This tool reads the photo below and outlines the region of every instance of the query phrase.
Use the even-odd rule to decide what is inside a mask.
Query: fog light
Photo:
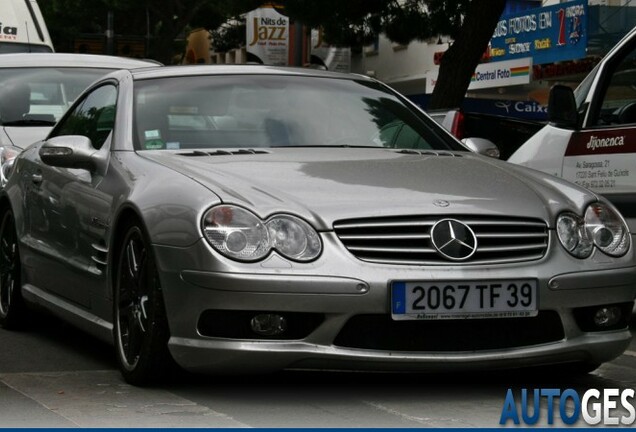
[[[253,317],[250,322],[251,328],[257,334],[265,336],[273,336],[283,334],[287,329],[287,320],[283,316],[276,314],[260,314]]]
[[[594,316],[594,323],[599,327],[609,327],[615,325],[621,318],[622,314],[620,308],[616,306],[612,306],[608,307],[603,307],[597,310]]]

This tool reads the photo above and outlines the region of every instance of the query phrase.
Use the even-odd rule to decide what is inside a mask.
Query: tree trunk
[[[475,0],[472,1],[458,36],[443,56],[440,65],[438,79],[427,109],[456,108],[461,105],[476,67],[487,47],[506,4],[506,0]]]
[[[172,58],[174,54],[174,39],[178,33],[178,31],[171,21],[163,21],[161,27],[153,39],[150,50],[150,57],[166,65],[172,64]]]

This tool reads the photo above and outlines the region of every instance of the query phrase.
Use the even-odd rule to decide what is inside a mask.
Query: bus
[[[39,7],[36,0],[2,0],[0,3],[0,54],[7,53],[32,52],[53,52],[54,50],[52,42]]]

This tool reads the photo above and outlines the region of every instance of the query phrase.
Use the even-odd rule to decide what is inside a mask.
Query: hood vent
[[[396,153],[405,154],[425,156],[439,156],[458,157],[462,157],[461,155],[448,151],[424,150],[402,149]]]
[[[190,157],[205,156],[222,156],[241,155],[264,154],[268,154],[269,152],[262,150],[244,149],[228,151],[230,150],[218,150],[209,152],[205,151],[195,150],[190,152],[184,153],[177,153],[178,155]]]

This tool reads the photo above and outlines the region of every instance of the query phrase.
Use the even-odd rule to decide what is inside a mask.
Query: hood
[[[223,202],[244,206],[264,218],[276,212],[285,212],[297,214],[307,219],[320,229],[330,229],[334,221],[353,218],[410,215],[488,215],[528,217],[542,219],[552,227],[555,215],[566,209],[575,210],[584,203],[594,200],[594,196],[580,188],[533,171],[531,175],[524,174],[522,168],[467,152],[441,155],[406,153],[391,149],[345,148],[279,148],[265,150],[258,154],[223,154],[196,152],[143,151],[138,154],[190,177],[213,191]],[[448,207],[439,207],[439,199],[448,202]]]
[[[18,127],[3,127],[5,134],[11,142],[5,144],[10,144],[23,149],[35,142],[40,141],[45,139],[52,128],[48,126],[44,127],[40,126],[35,127],[29,126],[22,126]]]

